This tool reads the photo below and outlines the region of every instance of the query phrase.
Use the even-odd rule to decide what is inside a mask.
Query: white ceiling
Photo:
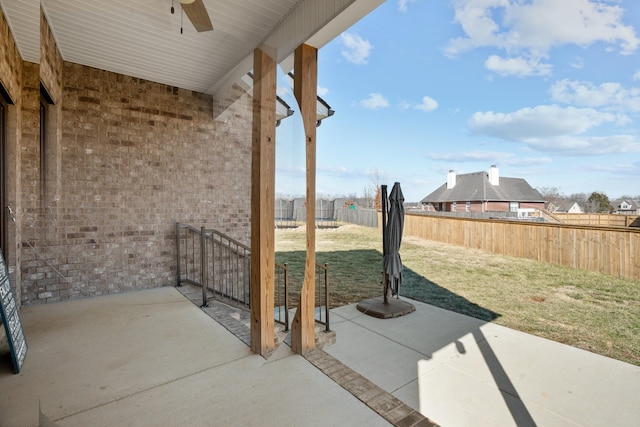
[[[252,56],[255,48],[260,47],[272,55],[280,63],[291,63],[287,59],[298,45],[307,43],[319,48],[348,28],[384,1],[382,0],[203,0],[213,24],[214,31],[198,33],[184,14],[181,34],[180,0],[174,0],[175,14],[170,13],[172,0],[41,0],[42,6],[64,60],[89,66],[214,95],[239,79],[252,68]],[[24,60],[39,63],[39,0],[0,0],[1,5]]]
[[[18,49],[23,59],[30,62],[39,63],[40,51],[40,22],[39,1],[35,0],[0,0],[0,4],[4,13],[5,18],[8,22],[18,46]]]

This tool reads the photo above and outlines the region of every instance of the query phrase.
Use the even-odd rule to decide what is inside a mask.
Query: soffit
[[[174,86],[212,94],[227,88],[251,70],[253,50],[259,47],[270,53],[279,63],[287,59],[298,45],[313,39],[315,47],[320,48],[380,4],[383,0],[203,0],[214,27],[213,31],[197,33],[185,15],[182,20],[183,34],[179,33],[181,26],[180,1],[174,0],[175,14],[170,13],[172,0],[42,0],[42,6],[64,60]],[[23,59],[39,63],[39,0],[0,0]]]
[[[18,50],[23,60],[35,63],[39,63],[40,55],[40,4],[38,0],[0,0],[0,6],[2,7],[3,13],[15,38],[16,38]]]

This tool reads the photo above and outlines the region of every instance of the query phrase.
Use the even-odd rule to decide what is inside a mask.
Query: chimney
[[[455,187],[456,183],[456,175],[454,170],[449,170],[447,177],[447,189],[451,189]]]
[[[495,165],[491,165],[489,172],[489,183],[495,186],[499,186],[499,171],[497,166]]]

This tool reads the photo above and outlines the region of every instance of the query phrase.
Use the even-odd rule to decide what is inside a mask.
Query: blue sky
[[[599,191],[613,199],[623,195],[640,196],[640,3],[634,0],[389,0],[319,51],[318,92],[336,112],[317,129],[317,192],[321,197],[355,194],[361,195],[377,181],[390,187],[399,180],[407,202],[418,201],[445,182],[449,169],[461,173],[487,171],[492,164],[498,165],[501,176],[525,178],[534,188],[557,187],[564,194]],[[304,194],[304,139],[299,114],[283,121],[277,133],[276,193],[295,197]],[[292,104],[292,98],[281,90],[281,95]]]

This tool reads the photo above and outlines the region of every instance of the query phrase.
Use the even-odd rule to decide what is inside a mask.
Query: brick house
[[[382,0],[276,0],[257,8],[250,0],[233,1],[233,7],[217,8],[214,0],[195,1],[209,8],[215,30],[197,33],[186,15],[183,21],[157,2],[130,0],[122,8],[110,1],[74,2],[0,0],[0,206],[0,240],[18,303],[27,305],[176,284],[176,221],[216,229],[252,247],[254,254],[266,251],[270,234],[259,234],[273,226],[272,166],[276,122],[289,114],[276,104],[276,73],[278,64],[285,73],[294,70],[294,85],[301,100],[296,112],[302,116],[308,140],[315,148],[317,51],[380,4]],[[266,252],[252,267],[252,284],[262,285],[275,255]],[[274,315],[261,306],[261,320]],[[246,83],[250,71],[254,81]]]
[[[544,209],[545,202],[541,194],[527,183],[525,179],[517,178],[500,177],[498,168],[494,164],[488,172],[479,172],[457,175],[453,171],[449,171],[446,182],[420,201],[425,211],[460,212],[516,212],[523,209]]]

